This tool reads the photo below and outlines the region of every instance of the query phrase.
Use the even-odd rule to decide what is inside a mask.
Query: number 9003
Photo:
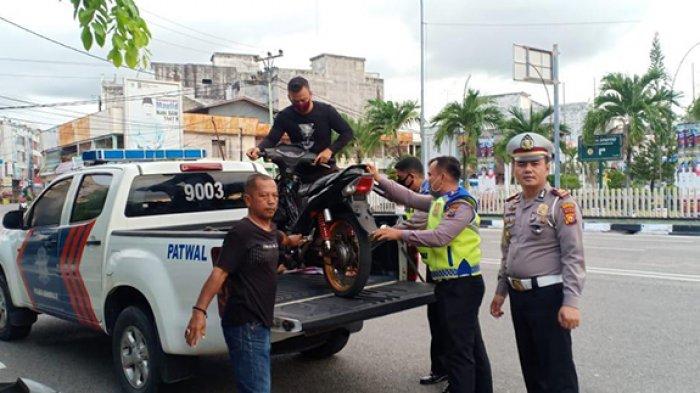
[[[223,184],[219,181],[214,183],[207,183],[185,184],[183,188],[185,195],[185,199],[190,202],[196,200],[200,201],[204,200],[223,199],[225,195]]]

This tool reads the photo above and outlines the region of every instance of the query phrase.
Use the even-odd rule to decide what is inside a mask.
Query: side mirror
[[[24,210],[17,210],[11,211],[6,213],[3,218],[3,226],[7,229],[23,229],[24,226],[23,219]]]

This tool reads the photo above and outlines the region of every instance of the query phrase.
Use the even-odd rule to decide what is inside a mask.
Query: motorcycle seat
[[[305,184],[301,186],[298,193],[300,197],[305,197],[322,188],[336,179],[343,173],[341,172],[337,172],[324,176],[309,184]]]

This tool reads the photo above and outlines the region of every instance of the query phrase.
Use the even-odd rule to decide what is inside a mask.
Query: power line
[[[145,9],[143,7],[139,7],[140,10],[157,18],[178,26],[193,32],[206,36],[238,45],[256,49],[261,49],[260,47],[239,42],[235,41],[198,30],[194,29],[190,27],[175,21],[164,17],[158,14]]]
[[[75,76],[67,75],[51,75],[29,74],[18,74],[4,73],[0,73],[0,77],[8,77],[31,78],[49,78],[72,79],[84,79],[88,80],[103,79],[100,77]]]
[[[20,29],[31,34],[65,48],[101,61],[111,63],[111,61],[105,58],[98,56],[92,54],[88,52],[74,47],[56,40],[37,32],[16,23],[10,20],[0,16],[0,21],[3,21]],[[136,71],[153,74],[153,72],[141,69],[135,70]]]
[[[157,42],[159,42],[168,45],[197,52],[201,53],[210,54],[211,54],[211,51],[207,51],[193,48],[186,46],[174,43],[160,39],[156,38],[152,38],[152,41]]]
[[[88,66],[107,67],[114,68],[112,63],[107,64],[99,63],[84,62],[70,61],[50,60],[36,59],[16,58],[10,57],[0,57],[0,61],[15,62],[40,63],[44,64],[61,65],[81,65]]]
[[[610,21],[592,21],[570,22],[525,22],[521,23],[517,22],[511,23],[499,23],[477,22],[425,22],[426,25],[439,26],[454,26],[477,27],[539,27],[562,26],[579,26],[598,25],[621,24],[633,24],[640,23],[640,20],[614,20]]]
[[[178,34],[203,42],[213,45],[218,46],[216,47],[222,46],[222,42],[216,42],[201,38],[191,34],[183,32],[155,22],[150,20],[146,22],[149,26],[153,25],[172,32]]]

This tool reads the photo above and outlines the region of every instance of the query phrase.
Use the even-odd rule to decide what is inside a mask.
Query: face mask
[[[293,106],[296,111],[302,113],[306,113],[311,105],[311,101],[309,100],[310,101],[301,102],[297,102],[293,103]]]
[[[411,177],[413,176],[409,174],[403,178],[397,178],[398,183],[407,188],[410,188],[412,181],[410,183],[407,181],[409,177]]]

